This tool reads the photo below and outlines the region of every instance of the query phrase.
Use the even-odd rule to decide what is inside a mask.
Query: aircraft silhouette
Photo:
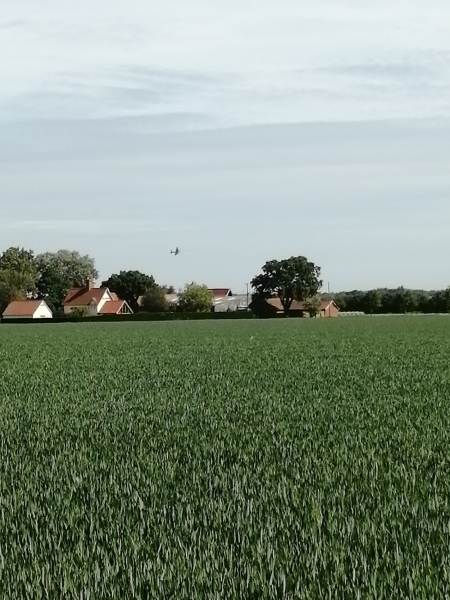
[[[173,251],[172,249],[170,253],[175,255],[176,257],[180,252],[180,251],[178,247],[175,247],[177,248]]]

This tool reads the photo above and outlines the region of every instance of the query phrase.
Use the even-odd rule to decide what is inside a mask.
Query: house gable
[[[113,300],[113,296],[108,288],[88,288],[87,286],[83,288],[74,288],[69,290],[63,303],[64,311],[66,314],[70,313],[73,309],[80,308],[86,308],[91,312],[100,310],[104,303]]]
[[[82,288],[74,288],[68,292],[63,304],[65,314],[70,314],[73,309],[87,309],[89,315],[94,316],[108,314],[133,314],[132,310],[126,301],[120,300],[116,294],[110,291],[108,287],[98,288],[94,288],[89,280],[87,281],[86,286]]]
[[[131,308],[126,301],[122,300],[112,300],[104,303],[102,307],[98,312],[99,315],[114,314],[134,314]]]
[[[208,289],[212,294],[213,298],[213,302],[215,303],[219,302],[225,298],[232,297],[232,292],[230,288],[212,288]]]

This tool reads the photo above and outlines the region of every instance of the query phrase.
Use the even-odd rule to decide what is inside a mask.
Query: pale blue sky
[[[65,247],[92,254],[104,279],[114,270],[136,268],[152,274],[159,282],[179,286],[191,280],[241,291],[266,260],[301,253],[322,266],[323,276],[333,290],[397,285],[432,288],[449,286],[450,220],[450,4],[444,0],[418,1],[246,0],[209,1],[83,0],[70,4],[55,0],[16,0],[1,7],[0,28],[0,246],[19,245],[42,251]],[[183,252],[176,258],[168,254],[177,244]]]

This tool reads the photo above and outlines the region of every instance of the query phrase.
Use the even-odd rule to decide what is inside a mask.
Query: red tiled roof
[[[66,296],[63,303],[64,306],[87,306],[93,301],[98,304],[103,296],[107,288],[92,288],[91,290],[87,290],[84,286],[83,288],[74,288],[69,291]]]
[[[39,307],[42,301],[43,300],[26,300],[24,301],[14,301],[9,304],[3,313],[3,317],[18,317],[33,316],[33,315]]]
[[[119,299],[119,298],[116,293],[110,291],[111,299],[114,301],[118,301]]]
[[[119,312],[126,303],[125,301],[121,300],[111,300],[113,301],[109,301],[105,302],[99,312],[99,314],[118,314]]]
[[[213,295],[214,299],[224,298],[225,297],[232,294],[230,288],[210,288],[209,290]]]

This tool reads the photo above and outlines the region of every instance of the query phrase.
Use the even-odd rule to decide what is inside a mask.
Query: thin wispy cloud
[[[262,0],[257,11],[234,0],[225,6],[194,0],[187,6],[171,0],[153,8],[138,0],[128,3],[126,8],[118,2],[109,2],[107,13],[84,0],[80,0],[76,13],[69,12],[53,2],[35,12],[30,0],[24,0],[21,4],[8,6],[6,23],[26,23],[25,27],[0,40],[0,52],[10,58],[0,66],[0,113],[3,119],[66,118],[102,118],[106,116],[151,115],[174,112],[201,115],[214,126],[243,126],[251,124],[397,118],[404,116],[419,118],[450,115],[450,36],[444,35],[450,12],[450,7],[442,1],[435,1],[425,9],[420,2],[409,3],[407,13],[402,2],[379,2],[376,9],[369,3],[342,2],[338,6],[330,0],[324,0],[303,8],[293,0],[284,0],[278,3]]]
[[[12,19],[14,20],[4,21],[0,21],[0,29],[12,29],[24,26],[28,22],[24,19]]]
[[[29,220],[17,220],[7,219],[0,222],[0,230],[39,231],[43,232],[72,233],[83,235],[95,235],[107,237],[111,235],[134,235],[138,234],[185,231],[189,229],[189,226],[179,224],[175,225],[169,222],[165,222],[138,220],[112,220],[104,219],[98,220],[92,219],[76,220],[60,220],[56,219],[42,220],[37,219]]]

